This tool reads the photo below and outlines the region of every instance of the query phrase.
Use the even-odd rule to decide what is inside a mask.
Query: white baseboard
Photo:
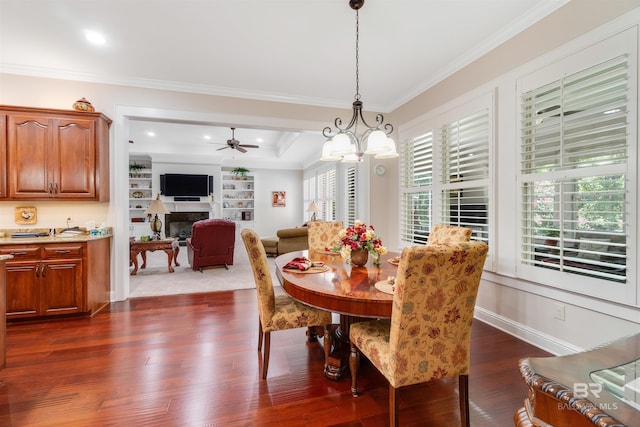
[[[583,349],[539,331],[505,317],[496,314],[480,307],[476,307],[474,314],[475,318],[515,337],[555,355],[565,355],[583,351]]]

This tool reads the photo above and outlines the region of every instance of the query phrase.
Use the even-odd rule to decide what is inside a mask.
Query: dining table
[[[312,251],[307,250],[285,253],[275,258],[276,274],[285,292],[295,299],[305,304],[339,314],[339,324],[332,326],[332,342],[330,351],[325,351],[326,357],[324,373],[325,377],[336,381],[341,379],[348,367],[349,347],[349,328],[351,324],[365,320],[391,317],[393,296],[393,287],[389,282],[389,278],[395,279],[400,253],[390,252],[380,256],[380,262],[377,266],[372,256],[363,267],[355,266],[342,259],[339,253],[327,251]],[[323,267],[307,271],[297,271],[284,268],[291,261],[303,257]]]

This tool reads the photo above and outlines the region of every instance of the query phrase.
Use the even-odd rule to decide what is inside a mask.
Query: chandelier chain
[[[355,100],[360,100],[361,96],[359,92],[359,12],[360,11],[356,10],[356,89]]]

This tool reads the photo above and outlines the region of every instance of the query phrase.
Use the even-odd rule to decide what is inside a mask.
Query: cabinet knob
[[[39,277],[39,271],[40,265],[37,264],[35,267],[35,276],[38,277]]]

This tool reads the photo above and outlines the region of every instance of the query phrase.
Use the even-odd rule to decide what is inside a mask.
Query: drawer
[[[84,245],[80,244],[63,244],[59,245],[48,245],[42,247],[42,259],[69,258],[81,258],[83,253],[83,249]]]
[[[5,255],[13,255],[13,259],[7,260],[8,263],[19,261],[27,261],[36,260],[40,259],[40,247],[14,246],[0,245],[0,254]]]

